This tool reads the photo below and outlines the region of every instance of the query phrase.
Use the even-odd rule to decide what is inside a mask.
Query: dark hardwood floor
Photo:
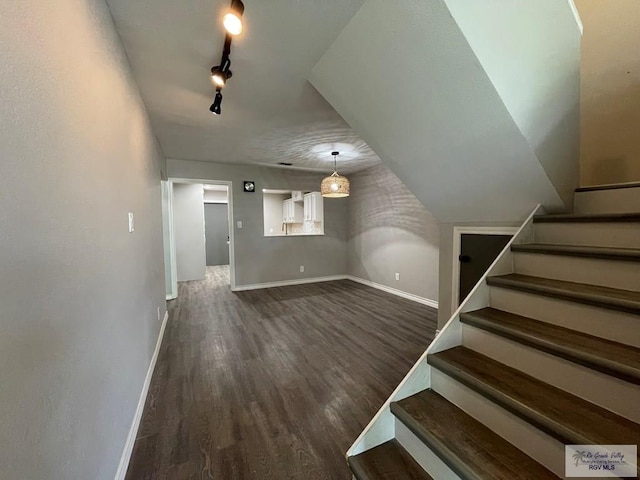
[[[228,286],[228,267],[208,267],[206,280],[180,283],[178,299],[169,303],[169,319],[127,475],[128,480],[154,479],[279,480],[289,479],[330,480],[350,480],[351,476],[345,458],[345,452],[433,338],[436,326],[436,310],[350,281],[341,281],[232,293]]]

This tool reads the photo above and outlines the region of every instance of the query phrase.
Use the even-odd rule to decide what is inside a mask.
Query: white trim
[[[461,253],[461,234],[468,234],[501,235],[515,235],[518,231],[518,227],[503,227],[481,226],[453,226],[452,269],[452,283],[451,312],[456,311],[459,305],[459,279],[460,271],[459,256]]]
[[[351,275],[347,275],[346,278],[355,282],[384,291],[391,294],[399,296],[406,299],[432,307],[436,309],[438,308],[438,301],[430,299],[413,294],[381,284],[365,279]]]
[[[322,282],[344,280],[349,280],[405,298],[437,309],[439,305],[437,301],[399,290],[358,277],[346,274],[348,275],[340,275],[306,278],[262,283],[256,284],[238,285],[231,291],[244,291],[278,287],[299,285]]]
[[[346,275],[336,275],[334,276],[330,276],[307,278],[262,283],[256,284],[238,285],[231,289],[234,291],[241,291],[261,289],[278,287],[291,286],[314,283],[331,281],[344,280],[349,277]]]
[[[169,257],[169,276],[170,290],[166,292],[165,300],[171,300],[177,298],[177,283],[176,274],[177,270],[176,265],[175,238],[173,223],[173,186],[172,181],[162,181],[163,198],[162,199],[163,203],[162,214],[163,231],[166,223],[169,233],[168,244],[163,246],[165,253],[168,249]],[[166,210],[164,203],[164,197],[165,189],[167,199]]]
[[[583,24],[574,0],[568,0],[569,5],[573,14],[574,18],[579,29],[582,36],[584,29]]]
[[[168,179],[173,183],[194,184],[227,185],[229,235],[229,254],[230,276],[230,288],[232,291],[236,291],[236,284],[235,271],[236,267],[235,258],[235,228],[234,219],[233,196],[233,182],[225,180],[199,179],[190,179],[171,177]]]
[[[168,318],[168,310],[165,313],[161,326],[154,352],[152,356],[139,399],[137,407],[128,435],[115,476],[115,480],[124,480],[133,450],[139,426],[141,421],[148,392],[163,338]]]
[[[170,250],[171,272],[171,279],[172,283],[171,290],[170,299],[176,299],[178,294],[177,275],[177,266],[176,245],[174,223],[174,203],[173,182],[169,181],[169,190],[168,194],[169,202],[169,215],[170,237],[170,245],[169,243]]]

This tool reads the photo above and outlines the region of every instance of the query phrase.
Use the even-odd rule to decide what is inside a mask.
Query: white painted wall
[[[228,192],[225,190],[212,190],[204,189],[204,203],[228,203]]]
[[[177,281],[201,280],[205,278],[206,264],[203,188],[202,184],[187,184],[173,183],[173,211],[176,252]]]
[[[367,0],[313,69],[310,81],[440,222],[516,221],[539,202],[551,209],[563,208],[564,204],[539,160],[443,0],[429,0],[422,2],[391,2],[384,0]],[[523,56],[517,61],[528,62]]]
[[[1,479],[113,479],[128,435],[165,312],[160,179],[164,163],[109,12],[103,1],[83,0],[38,1],[26,0],[3,2],[0,18],[0,175],[3,183],[0,193],[0,473]],[[128,233],[127,212],[135,214],[135,233]]]
[[[264,227],[264,236],[276,236],[285,234],[283,227],[283,201],[288,198],[292,198],[290,194],[263,193],[263,205]]]
[[[555,0],[513,0],[506,2],[499,0],[485,0],[478,2],[463,0],[445,0],[447,6],[485,72],[500,96],[504,104],[566,205],[572,205],[574,189],[578,186],[580,127],[580,55],[581,32],[571,2]]]

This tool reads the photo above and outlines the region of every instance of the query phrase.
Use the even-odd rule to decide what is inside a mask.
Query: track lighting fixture
[[[221,113],[221,105],[223,97],[219,88],[216,89],[216,94],[214,100],[214,101],[210,107],[210,111],[214,114],[216,115],[220,115]]]
[[[216,87],[223,88],[226,84],[227,80],[233,76],[227,65],[226,69],[222,66],[214,66],[211,70],[211,77],[212,81]],[[230,62],[227,64],[230,65]]]
[[[224,15],[223,22],[224,26],[228,33],[232,35],[237,35],[242,33],[243,27],[242,18],[244,10],[244,3],[240,0],[232,0],[229,12]]]
[[[225,27],[229,33],[226,34],[220,64],[211,68],[211,80],[215,87],[216,91],[214,102],[210,107],[210,111],[217,115],[220,115],[222,98],[221,89],[225,87],[228,79],[232,77],[230,56],[231,52],[232,35],[238,34],[242,32],[242,17],[244,10],[244,3],[240,0],[231,0],[230,10],[224,17],[223,22]]]

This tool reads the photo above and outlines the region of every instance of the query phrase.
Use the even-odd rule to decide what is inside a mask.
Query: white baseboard
[[[273,282],[268,282],[256,284],[238,285],[231,291],[243,291],[277,287],[290,286],[313,283],[331,281],[343,280],[348,279],[364,285],[390,293],[437,309],[439,305],[437,301],[406,292],[351,275],[337,275],[333,276],[316,277]]]
[[[148,392],[158,356],[168,319],[168,310],[164,316],[154,352],[152,357],[139,399],[136,411],[133,419],[120,461],[114,480],[124,480],[132,453],[143,412]]]
[[[297,285],[321,282],[334,281],[347,279],[348,275],[334,275],[336,276],[331,276],[308,278],[296,279],[283,281],[259,283],[260,284],[237,285],[231,291],[240,291],[261,289],[268,288]]]
[[[429,306],[437,309],[439,305],[437,301],[399,290],[391,287],[358,277],[351,275],[347,275],[346,278],[355,282],[381,290],[391,294]]]

